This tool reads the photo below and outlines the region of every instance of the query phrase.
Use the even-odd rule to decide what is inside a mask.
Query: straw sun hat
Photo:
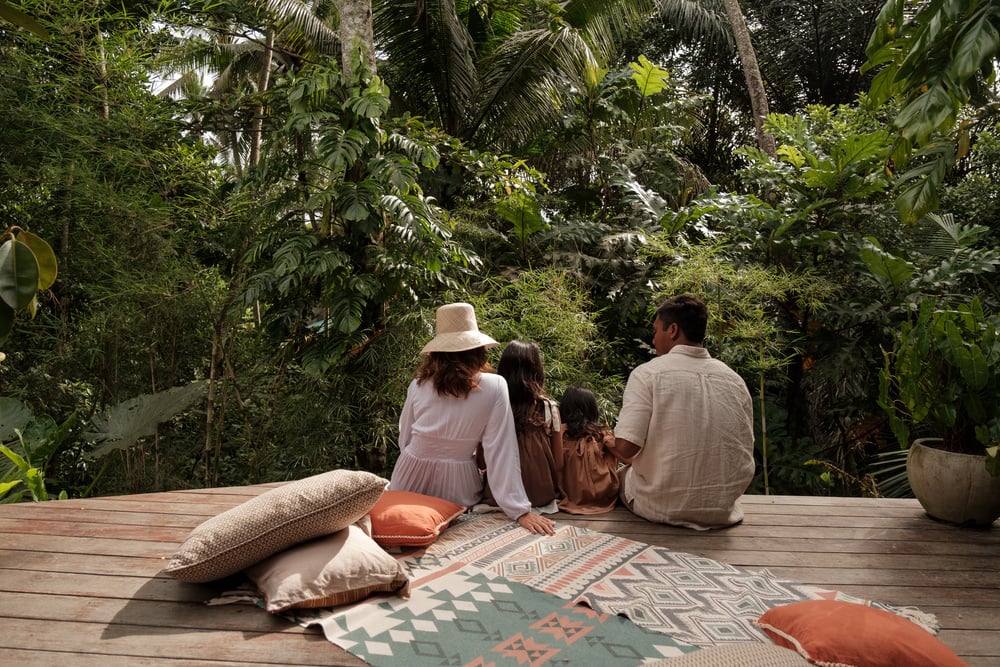
[[[454,303],[442,306],[436,310],[436,336],[421,349],[421,354],[427,354],[433,352],[458,352],[481,347],[493,347],[499,345],[497,341],[479,331],[473,306],[467,303]]]

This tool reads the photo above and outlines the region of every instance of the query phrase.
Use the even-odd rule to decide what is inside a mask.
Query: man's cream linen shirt
[[[629,376],[614,436],[630,441],[641,448],[623,479],[623,493],[636,514],[652,521],[705,529],[731,525],[743,519],[743,513],[738,500],[750,483],[754,474],[752,401],[743,379],[721,361],[715,359],[702,347],[678,345],[665,354],[635,368]]]

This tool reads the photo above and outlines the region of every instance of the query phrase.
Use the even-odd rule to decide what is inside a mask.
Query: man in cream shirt
[[[658,357],[635,368],[629,376],[615,430],[614,455],[630,465],[622,471],[621,499],[633,513],[648,520],[704,530],[737,524],[744,518],[739,499],[752,480],[754,472],[753,447],[754,442],[752,401],[744,380],[724,363],[711,357],[703,346],[708,310],[699,298],[684,294],[665,301],[656,312],[653,343]]]

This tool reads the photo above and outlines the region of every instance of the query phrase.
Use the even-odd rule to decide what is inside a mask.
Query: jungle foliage
[[[754,146],[749,101],[718,2],[373,2],[376,67],[340,49],[336,2],[224,1],[105,4],[72,0],[4,2],[33,23],[0,23],[0,230],[0,389],[0,498],[6,501],[281,481],[344,466],[386,474],[395,460],[398,413],[439,305],[459,299],[475,304],[481,328],[499,340],[525,339],[540,343],[546,367],[546,389],[556,400],[569,384],[594,388],[606,421],[613,423],[630,368],[650,357],[651,316],[659,299],[684,290],[704,295],[712,313],[708,348],[744,376],[756,404],[758,473],[752,491],[784,493],[888,493],[872,463],[898,447],[878,404],[883,352],[929,298],[944,309],[977,298],[986,314],[998,313],[1000,146],[991,78],[997,20],[991,3],[964,0],[957,31],[910,25],[907,2],[796,3],[759,0],[744,3],[773,104],[764,126],[778,144],[774,159]],[[966,97],[920,95],[920,77],[959,84]],[[910,124],[915,104],[936,109],[933,123]],[[942,43],[954,57],[920,60],[920,53]]]

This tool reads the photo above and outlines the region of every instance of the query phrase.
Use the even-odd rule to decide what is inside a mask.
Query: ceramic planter
[[[941,439],[917,439],[910,447],[907,459],[907,474],[912,491],[930,517],[944,521],[964,525],[988,527],[1000,516],[1000,477],[990,476],[985,467],[985,456],[950,452],[932,446]]]

